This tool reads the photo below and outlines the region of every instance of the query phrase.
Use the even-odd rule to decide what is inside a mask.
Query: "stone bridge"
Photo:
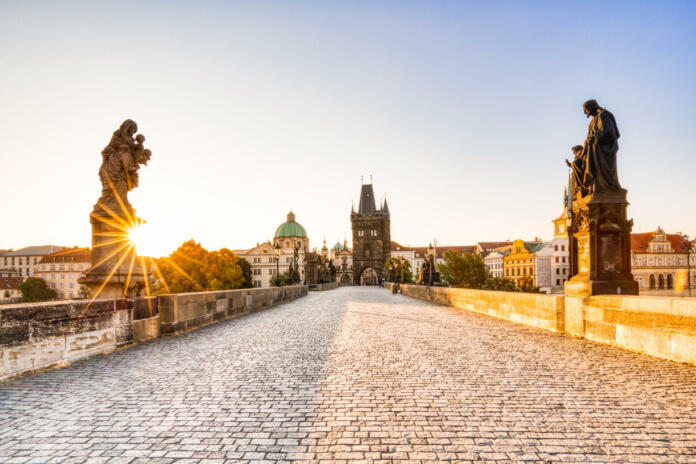
[[[177,336],[162,337],[130,348],[0,385],[0,462],[25,463],[180,463],[361,462],[540,462],[696,462],[696,368],[690,366],[393,294],[378,288],[345,287],[311,295],[279,306]]]

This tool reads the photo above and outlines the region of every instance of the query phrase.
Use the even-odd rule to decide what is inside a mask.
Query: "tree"
[[[22,294],[22,301],[27,302],[33,302],[50,300],[58,298],[55,290],[49,288],[45,280],[39,278],[29,277],[23,282],[18,287]]]
[[[248,261],[243,258],[239,258],[238,263],[242,270],[242,274],[244,281],[241,288],[253,288],[252,274],[252,270],[251,265]]]
[[[11,295],[9,290],[5,290],[4,294],[4,298],[9,299]]]
[[[220,250],[210,252],[194,241],[190,240],[185,242],[167,258],[157,259],[157,265],[168,288],[170,293],[180,293],[223,290],[241,288],[245,282],[244,272],[240,261],[234,253],[228,249],[224,248]]]
[[[387,271],[387,281],[396,282],[402,282],[402,267],[403,269],[403,283],[414,283],[409,261],[400,257],[389,257],[385,262],[385,268]]]
[[[533,281],[531,277],[527,276],[520,280],[518,289],[522,292],[533,293],[541,293],[540,287],[534,286]]]
[[[444,255],[444,263],[438,265],[441,281],[450,286],[464,288],[483,288],[486,282],[489,278],[489,272],[481,256],[469,253],[460,255],[452,251],[447,251]]]
[[[515,284],[514,280],[503,277],[489,277],[484,286],[484,288],[488,290],[505,291],[519,291]]]

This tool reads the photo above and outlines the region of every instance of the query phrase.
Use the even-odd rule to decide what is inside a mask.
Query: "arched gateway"
[[[377,271],[371,267],[366,267],[361,271],[359,278],[359,285],[363,286],[374,285],[379,285],[380,281],[379,275]]]

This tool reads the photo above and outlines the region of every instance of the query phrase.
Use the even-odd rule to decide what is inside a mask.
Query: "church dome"
[[[275,238],[286,237],[301,237],[306,238],[307,234],[303,226],[296,222],[295,221],[295,215],[291,210],[287,216],[287,221],[280,225],[277,229],[275,233]]]
[[[342,251],[343,249],[343,245],[339,242],[337,241],[335,245],[332,248],[332,250],[337,251]]]

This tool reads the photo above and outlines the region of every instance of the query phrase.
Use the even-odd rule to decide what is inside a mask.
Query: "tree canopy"
[[[503,277],[492,277],[481,255],[469,254],[460,255],[451,251],[447,251],[444,256],[444,263],[438,265],[441,281],[446,285],[455,287],[504,291],[539,292],[539,288],[534,286],[531,278],[522,280],[518,287],[513,280]]]
[[[400,259],[396,257],[388,257],[385,262],[385,268],[387,271],[387,281],[394,282],[401,282],[402,276],[402,266],[403,268],[403,283],[413,283],[413,278],[409,261],[402,258]]]
[[[29,277],[20,284],[18,288],[22,294],[22,301],[29,302],[35,302],[49,300],[57,299],[57,292],[49,287],[44,279],[39,278]]]
[[[168,257],[157,259],[157,265],[162,276],[168,292],[177,293],[224,290],[240,288],[251,282],[245,279],[242,261],[230,250],[225,248],[215,251],[209,251],[193,240],[185,242]]]

